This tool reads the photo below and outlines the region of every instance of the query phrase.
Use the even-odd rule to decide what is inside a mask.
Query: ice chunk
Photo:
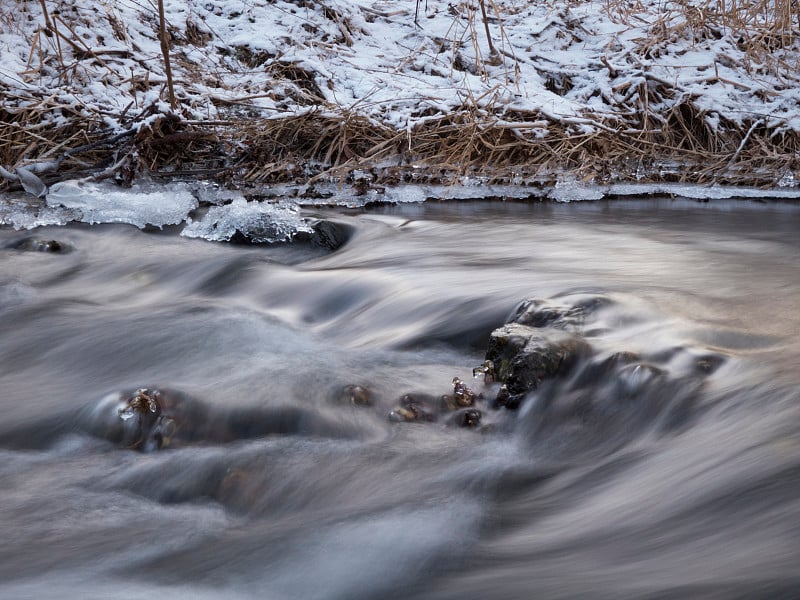
[[[273,203],[253,201],[249,202],[240,196],[227,205],[211,207],[203,218],[198,221],[190,220],[180,235],[192,238],[201,238],[212,241],[229,241],[238,233],[251,243],[269,243],[291,241],[295,234],[299,232],[313,233],[313,228],[299,214],[299,207],[295,204],[287,202]]]
[[[191,192],[182,185],[163,185],[148,187],[138,185],[128,189],[123,189],[111,184],[80,181],[66,181],[55,184],[51,187],[46,199],[48,206],[69,208],[76,212],[76,220],[88,223],[126,223],[142,228],[147,225],[159,227],[182,223],[199,204]]]
[[[11,225],[15,230],[28,229],[33,229],[37,227],[52,225],[64,225],[73,220],[75,216],[69,211],[62,208],[53,208],[46,206],[39,200],[27,195],[15,194],[0,195],[0,225]]]
[[[591,185],[572,179],[565,179],[557,182],[553,188],[548,194],[548,197],[553,200],[564,202],[587,200],[597,200],[602,199],[605,195],[604,190],[596,185]]]
[[[27,229],[28,230],[46,226],[62,226],[73,220],[73,216],[70,212],[60,208],[40,207],[42,208],[35,208],[23,209],[12,212],[5,216],[0,217],[0,224],[10,224],[17,230]]]

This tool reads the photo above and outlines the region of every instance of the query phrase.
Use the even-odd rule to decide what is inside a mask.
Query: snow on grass
[[[750,4],[685,0],[681,2],[601,0],[482,0],[488,17],[484,21],[479,0],[164,0],[179,118],[188,124],[253,123],[309,115],[331,118],[282,138],[280,126],[258,139],[258,129],[247,131],[248,139],[224,140],[256,184],[280,178],[281,160],[313,164],[309,176],[354,158],[377,157],[368,167],[422,165],[427,158],[463,177],[490,158],[502,166],[528,168],[528,181],[539,175],[538,164],[549,174],[586,167],[579,177],[614,181],[612,170],[626,160],[633,165],[624,179],[638,176],[637,160],[658,180],[661,164],[683,165],[692,181],[733,181],[743,172],[761,185],[796,179],[795,147],[800,143],[800,49],[796,24],[777,21],[784,0],[754,0]],[[46,14],[38,2],[11,0],[0,5],[0,119],[7,144],[0,143],[0,164],[10,171],[62,155],[61,140],[40,144],[48,127],[68,127],[86,116],[109,130],[92,138],[157,128],[157,120],[171,112],[166,102],[166,81],[156,6],[151,0],[45,0]],[[129,156],[132,171],[160,168],[176,147],[144,150],[139,143]],[[336,122],[356,115],[361,119],[353,134],[334,135]],[[472,127],[456,146],[438,137],[463,125]],[[86,143],[79,128],[65,133],[65,148]],[[380,134],[364,140],[364,122],[382,130]],[[503,152],[512,153],[515,143],[526,148],[503,165]],[[703,155],[713,154],[715,165],[704,174]],[[81,161],[102,163],[96,156],[69,162],[73,172]],[[154,132],[173,141],[174,130]],[[206,168],[189,160],[188,170]]]
[[[305,106],[318,105],[354,109],[397,127],[466,105],[537,112],[556,118],[618,114],[621,107],[635,108],[633,90],[660,81],[668,82],[675,92],[669,103],[689,98],[713,120],[720,115],[737,122],[764,116],[796,129],[800,86],[796,85],[797,48],[793,45],[770,55],[774,64],[754,64],[738,40],[742,33],[687,23],[686,12],[664,3],[636,3],[637,11],[616,15],[608,2],[498,0],[487,4],[489,33],[497,54],[491,55],[477,3],[434,0],[420,3],[419,24],[414,23],[416,0],[377,1],[371,0],[165,0],[177,89],[182,106],[196,118],[216,118],[225,105],[277,114],[295,112]],[[137,0],[46,2],[59,35],[45,35],[40,5],[16,0],[3,5],[0,41],[0,84],[19,93],[45,88],[61,95],[64,103],[96,107],[115,115],[133,102],[132,111],[151,103],[165,82],[154,4]]]

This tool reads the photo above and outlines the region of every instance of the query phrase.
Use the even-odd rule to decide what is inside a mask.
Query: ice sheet
[[[158,227],[178,224],[185,221],[190,212],[199,206],[197,200],[187,187],[181,184],[153,186],[138,185],[128,189],[124,189],[109,183],[92,183],[80,181],[66,181],[52,185],[46,199],[48,207],[56,208],[60,207],[72,210],[76,216],[75,220],[92,224],[103,223],[126,223],[142,228],[148,225]]]

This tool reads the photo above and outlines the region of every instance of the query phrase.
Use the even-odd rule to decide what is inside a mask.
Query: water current
[[[335,249],[312,243],[241,245],[181,237],[180,226],[140,229],[127,224],[68,224],[24,231],[0,228],[0,598],[352,599],[413,598],[454,599],[799,598],[800,584],[800,205],[784,202],[653,198],[572,203],[442,202],[361,208],[304,209],[303,216],[333,223],[341,245]],[[405,393],[448,394],[454,377],[492,393],[471,371],[483,362],[490,334],[531,298],[556,307],[600,306],[575,327],[587,350],[569,373],[545,382],[512,411],[481,399],[481,426],[461,429],[444,415],[435,422],[394,422],[387,417]],[[126,449],[110,435],[120,401],[140,388],[158,389],[188,406],[182,437],[158,452]],[[347,385],[368,389],[370,405],[350,402]],[[52,253],[31,238],[60,242]]]

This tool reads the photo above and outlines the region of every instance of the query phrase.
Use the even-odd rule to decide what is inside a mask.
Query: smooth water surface
[[[0,233],[0,398],[0,598],[294,598],[798,598],[800,590],[800,205],[739,201],[699,203],[663,199],[572,204],[438,203],[308,212],[341,225],[351,236],[333,253],[312,245],[240,246],[179,237],[177,228],[147,232],[126,225],[72,226]],[[454,375],[471,382],[472,368],[482,362],[490,332],[507,320],[521,301],[535,297],[562,304],[589,293],[610,303],[581,334],[593,349],[592,363],[530,395],[518,411],[486,408],[482,428],[470,430],[437,423],[393,423],[386,418],[404,392],[447,393]],[[118,447],[91,426],[105,399],[143,387],[171,389],[202,404],[205,437],[148,454]],[[596,370],[605,358],[631,352],[653,367],[649,379]],[[69,252],[51,253],[9,247],[28,237],[58,240]],[[348,383],[370,388],[373,406],[355,406],[340,397]],[[717,357],[713,371],[698,377],[687,366],[706,356]]]

